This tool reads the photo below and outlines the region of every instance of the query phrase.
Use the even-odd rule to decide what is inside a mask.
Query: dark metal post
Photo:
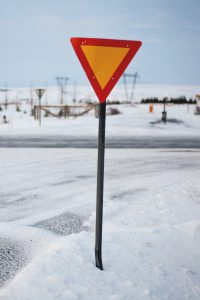
[[[161,120],[165,123],[167,122],[167,118],[166,103],[166,98],[164,98],[163,101],[163,109],[162,116]]]
[[[166,99],[164,97],[164,112],[166,112]]]
[[[41,128],[41,104],[42,92],[40,88],[39,93],[39,125]]]
[[[106,102],[99,104],[99,125],[98,146],[98,159],[97,180],[97,189],[96,210],[96,226],[95,247],[95,251],[96,267],[100,269],[101,270],[103,270],[102,257],[102,231],[103,209],[103,197],[104,175],[104,164],[105,142],[105,130],[106,108]]]
[[[7,111],[8,103],[8,97],[7,93],[8,91],[7,87],[7,83],[5,83],[5,108]]]

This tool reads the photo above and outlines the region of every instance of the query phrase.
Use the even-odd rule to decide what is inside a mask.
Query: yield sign
[[[124,72],[128,65],[135,55],[142,44],[140,41],[115,40],[111,39],[82,38],[71,38],[71,43],[82,66],[97,96],[100,102],[103,103],[104,102],[119,79]]]
[[[40,89],[35,89],[35,91],[39,99],[41,99],[45,91],[45,89],[39,88]]]

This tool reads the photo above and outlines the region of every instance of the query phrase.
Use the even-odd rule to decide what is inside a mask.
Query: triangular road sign
[[[117,82],[124,72],[130,62],[137,52],[140,47],[142,43],[139,41],[115,40],[111,39],[80,38],[71,38],[71,43],[82,66],[97,96],[100,102],[103,103]]]
[[[41,99],[45,91],[45,89],[41,88],[37,88],[39,89],[35,89],[35,91],[39,99]]]

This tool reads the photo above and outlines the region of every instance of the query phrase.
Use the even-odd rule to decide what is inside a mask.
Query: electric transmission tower
[[[7,87],[7,83],[5,83],[5,88],[1,89],[0,90],[2,92],[4,92],[4,102],[5,108],[7,111],[8,101],[8,94],[6,94],[10,91],[9,90]]]
[[[137,79],[138,78],[139,78],[138,72],[137,72],[133,74],[129,74],[125,73],[123,74],[123,78],[125,90],[126,100],[133,103],[134,96],[134,92]],[[127,80],[128,78],[132,79],[132,85],[131,90],[129,95],[128,91]]]
[[[74,83],[74,87],[73,98],[73,102],[76,103],[77,99],[77,94],[76,81]]]
[[[31,82],[30,85],[30,101],[31,111],[33,108],[33,101],[34,103],[33,94],[33,87]]]
[[[58,88],[59,86],[60,92],[60,104],[62,105],[64,101],[64,94],[66,93],[66,89],[69,78],[67,77],[56,77]]]

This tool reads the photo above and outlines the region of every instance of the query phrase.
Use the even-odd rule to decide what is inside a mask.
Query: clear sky
[[[72,49],[69,39],[74,36],[141,40],[143,45],[130,65],[127,71],[131,73],[138,71],[140,75],[140,82],[145,83],[199,84],[200,84],[200,0],[98,0],[0,0],[0,86],[4,86],[5,82],[10,86],[29,86],[31,81],[34,85],[55,84],[55,76],[69,76],[72,84],[75,79],[78,84],[84,84],[89,83]]]

